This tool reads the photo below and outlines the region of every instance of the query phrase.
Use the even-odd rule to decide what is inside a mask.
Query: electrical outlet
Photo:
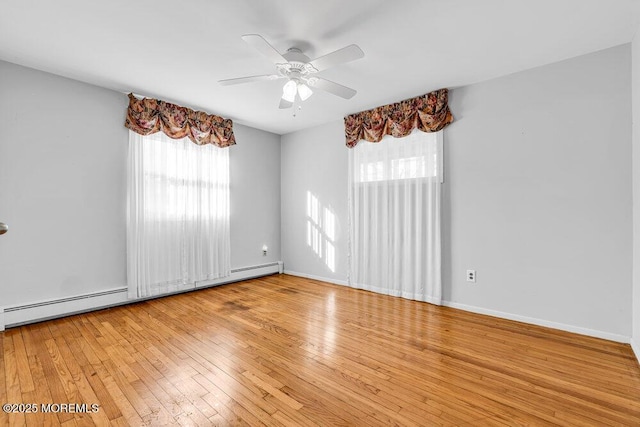
[[[475,283],[476,281],[476,271],[474,270],[467,270],[466,273],[466,278],[467,282],[470,282]]]

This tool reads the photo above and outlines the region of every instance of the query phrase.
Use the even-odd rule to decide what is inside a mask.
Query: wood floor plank
[[[86,416],[79,416],[82,418],[89,417],[97,425],[104,425],[109,423],[109,419],[104,410],[104,406],[111,404],[110,400],[103,401],[98,398],[91,384],[91,377],[87,376],[82,366],[83,360],[81,352],[72,351],[77,341],[72,339],[73,335],[78,336],[74,332],[70,332],[73,328],[71,327],[72,323],[57,321],[56,324],[57,327],[55,333],[52,329],[52,335],[57,348],[64,362],[64,366],[71,377],[78,393],[77,398],[70,399],[70,403],[76,403],[90,405],[102,403],[103,410],[99,410]],[[69,346],[67,339],[72,340],[73,345]],[[119,412],[111,415],[119,416]],[[69,331],[69,336],[64,333]],[[107,397],[103,393],[102,397]]]
[[[101,409],[95,414],[61,412],[54,414],[0,414],[0,425],[146,425],[293,426],[361,425],[374,426],[500,426],[523,425],[613,426],[640,425],[640,368],[628,345],[392,297],[286,275],[275,275],[12,329],[0,334],[0,400],[15,403],[97,403]]]
[[[31,395],[30,399],[23,395],[23,402],[31,402],[36,404],[47,403],[53,403],[53,400],[49,391],[48,387],[39,386],[47,383],[43,368],[37,355],[29,356],[29,365],[33,377],[34,383],[39,385]],[[29,417],[29,421],[35,425],[58,424],[58,417],[54,414],[44,414],[41,407],[37,413]]]
[[[24,394],[35,390],[35,385],[29,367],[27,354],[24,342],[21,333],[12,334],[16,361],[18,365],[17,368],[19,376],[21,392]]]
[[[215,408],[219,415],[230,425],[264,425],[262,422],[247,410],[222,389],[218,385],[217,381],[208,378],[206,375],[198,375],[194,376],[195,380],[210,392],[202,397],[211,407]]]
[[[82,337],[81,333],[74,328],[77,332],[77,335],[70,332],[74,325],[69,321],[65,326],[63,338],[67,347],[70,352],[68,357],[73,357],[82,373],[78,375],[81,378],[86,378],[87,384],[91,391],[86,393],[90,399],[90,403],[100,404],[100,412],[104,412],[104,414],[109,420],[113,420],[122,416],[122,414],[94,368],[86,356],[84,350],[87,345],[79,338]]]
[[[6,392],[5,399],[2,399],[2,403],[17,404],[23,403],[18,370],[19,364],[16,358],[13,336],[20,334],[20,331],[9,331],[4,333],[5,335],[3,354],[4,352],[5,370],[4,372],[6,385]],[[21,412],[15,412],[11,411],[8,414],[9,425],[22,425],[26,424],[25,414]]]
[[[34,354],[39,365],[29,366],[33,373],[41,368],[43,377],[46,382],[39,384],[38,388],[42,387],[47,388],[51,401],[39,402],[34,403],[61,403],[69,401],[60,377],[57,372],[52,358],[45,344],[45,341],[52,338],[47,324],[39,324],[31,325],[21,328],[23,334],[30,336],[30,338],[24,342],[30,342],[33,349],[27,350],[29,354]],[[56,418],[60,424],[73,419],[73,415],[65,412],[53,413],[46,419]]]
[[[4,360],[3,347],[0,347],[0,377],[2,377],[1,381],[3,381],[5,376],[6,376],[4,366]],[[9,425],[9,415],[4,411],[0,411],[0,425]],[[7,390],[4,383],[0,383],[0,396],[4,398],[3,403],[8,400],[7,395]],[[3,345],[3,337],[1,332],[0,335],[0,345]]]

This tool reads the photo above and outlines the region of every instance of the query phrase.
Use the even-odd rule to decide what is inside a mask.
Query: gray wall
[[[0,220],[9,224],[10,232],[0,237],[0,307],[83,294],[126,285],[126,252],[125,235],[127,130],[123,126],[127,102],[124,94],[0,61],[0,216]],[[238,145],[230,148],[231,192],[231,258],[233,268],[280,260],[280,143],[279,136],[242,126],[235,126]],[[270,247],[269,255],[263,258],[261,250],[263,243]],[[90,130],[92,135],[81,135]]]
[[[446,181],[443,204],[444,232],[444,299],[457,303],[629,337],[631,332],[631,292],[632,254],[631,225],[630,46],[625,45],[455,90],[451,98],[451,107],[458,121],[445,131]],[[465,282],[465,269],[477,269],[477,284]]]
[[[281,174],[282,186],[282,241],[284,270],[341,282],[347,281],[348,234],[347,185],[347,150],[345,143],[343,122],[339,121],[306,130],[284,135],[281,142],[282,158],[282,170]],[[307,211],[307,193],[317,198],[321,211],[328,209],[336,218],[336,236],[331,243],[335,248],[335,266],[333,272],[329,267],[325,252],[317,253],[307,243],[307,224],[311,221]],[[322,233],[323,224],[318,224],[325,244],[327,239],[326,233]]]
[[[127,130],[122,126],[128,99],[122,94],[0,61],[0,207],[0,220],[9,224],[9,233],[0,237],[0,293],[3,306],[80,294],[126,285],[125,254],[125,231]]]
[[[230,149],[231,257],[232,268],[251,266],[281,260],[280,227],[280,136],[245,126],[234,124],[234,128],[237,144]],[[265,243],[268,247],[267,256],[263,256],[262,248]]]
[[[632,110],[633,126],[632,130],[633,193],[633,304],[633,325],[632,342],[637,357],[640,361],[640,25],[632,44]]]
[[[631,334],[631,224],[630,47],[626,45],[451,91],[450,101],[456,122],[445,131],[444,237],[444,299],[466,308],[532,320],[584,332],[594,331],[624,338]],[[285,269],[339,281],[346,279],[347,228],[346,189],[347,150],[344,146],[342,121],[288,135],[282,138],[282,166],[283,258]],[[305,191],[317,193],[321,202],[335,206],[339,224],[337,252],[343,263],[332,273],[305,244]],[[466,269],[477,269],[477,284],[468,284],[464,277]]]

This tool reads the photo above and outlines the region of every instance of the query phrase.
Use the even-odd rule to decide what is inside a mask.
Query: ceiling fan
[[[242,35],[243,40],[273,62],[276,66],[278,74],[260,75],[220,80],[220,85],[230,85],[281,79],[288,79],[283,88],[283,94],[278,108],[282,109],[291,108],[298,100],[303,101],[309,98],[313,92],[312,88],[317,88],[346,99],[350,99],[356,94],[356,90],[314,75],[328,68],[364,57],[364,53],[357,45],[353,44],[312,60],[302,53],[300,49],[294,48],[289,49],[282,55],[261,36],[257,34]]]

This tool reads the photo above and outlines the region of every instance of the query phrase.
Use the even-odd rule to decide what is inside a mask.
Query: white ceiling
[[[239,123],[282,134],[340,119],[345,115],[446,87],[455,88],[632,41],[638,23],[640,0],[187,0],[177,1],[155,0],[57,0],[3,0],[0,10],[0,59],[120,91],[155,97],[230,118]],[[217,80],[275,72],[273,64],[241,40],[241,34],[259,33],[283,54],[290,47],[299,47],[312,59],[355,42],[365,53],[365,58],[321,72],[321,76],[358,90],[356,97],[348,101],[317,90],[294,119],[290,110],[278,110],[283,80],[232,86],[219,86]]]

